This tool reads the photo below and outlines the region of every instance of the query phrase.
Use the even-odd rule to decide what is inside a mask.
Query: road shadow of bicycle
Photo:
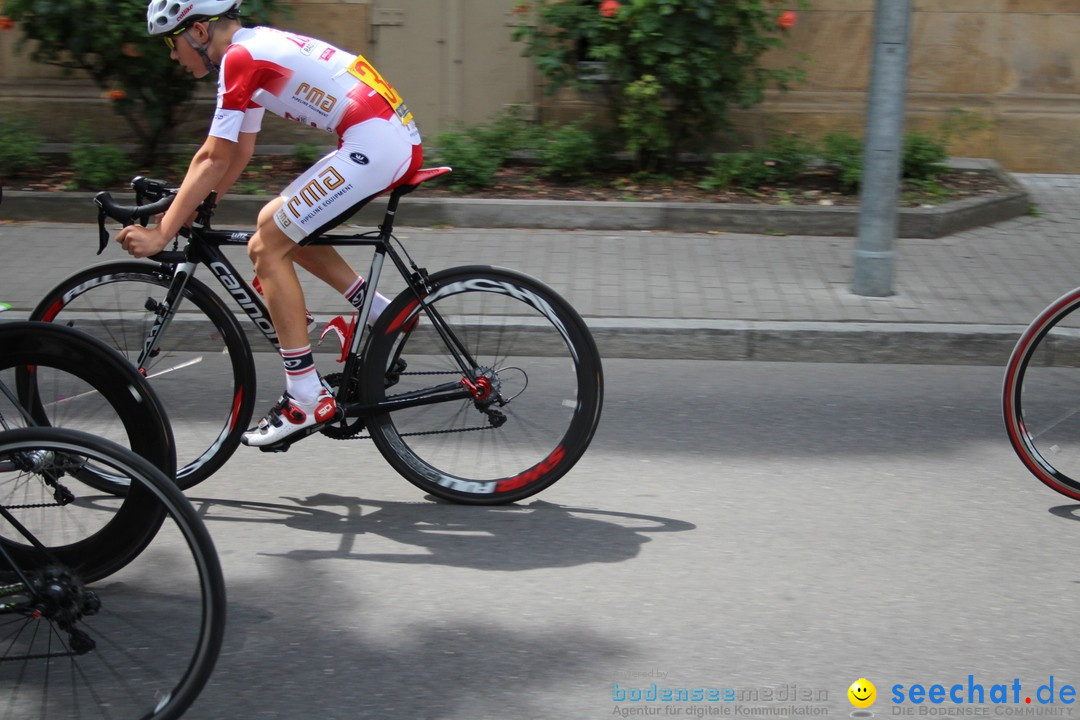
[[[1058,517],[1069,520],[1080,521],[1080,504],[1074,504],[1072,505],[1065,505],[1055,506],[1048,509],[1049,513]]]
[[[384,501],[322,493],[305,498],[284,498],[294,504],[285,504],[192,498],[192,502],[211,527],[217,523],[272,523],[303,531],[337,535],[340,539],[336,549],[296,549],[268,555],[300,560],[351,559],[403,564],[440,565],[480,569],[512,571],[618,562],[636,557],[642,545],[650,541],[653,533],[682,532],[697,529],[693,523],[662,517],[588,508],[567,507],[539,500],[525,505],[487,507]],[[366,552],[358,539],[364,535],[375,535],[414,549],[397,552]]]
[[[1072,505],[1064,505],[1052,507],[1048,509],[1049,513],[1058,517],[1069,520],[1080,521],[1080,504],[1074,504]]]

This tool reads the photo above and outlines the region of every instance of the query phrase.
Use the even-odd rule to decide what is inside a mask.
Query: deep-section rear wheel
[[[1010,442],[1025,466],[1042,482],[1057,492],[1080,501],[1080,311],[1080,287],[1058,299],[1039,315],[1025,331],[1015,346],[1008,363],[1003,386],[1003,415]]]
[[[461,503],[501,504],[526,498],[551,485],[572,468],[588,447],[599,421],[603,392],[601,360],[590,332],[578,313],[551,288],[521,273],[482,265],[450,269],[432,275],[424,303],[445,325],[432,320],[411,290],[403,293],[383,312],[370,335],[363,362],[361,392],[366,404],[432,395],[432,388],[442,387],[460,398],[387,411],[367,419],[367,427],[378,449],[393,467],[409,481],[437,497]],[[406,362],[404,373],[396,374],[399,359]],[[391,369],[396,383],[386,382]]]

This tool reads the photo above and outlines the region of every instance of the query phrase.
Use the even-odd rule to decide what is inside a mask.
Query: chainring
[[[343,418],[323,425],[320,432],[324,435],[333,439],[342,440],[350,439],[358,435],[365,427],[362,418]],[[349,397],[354,398],[359,397],[359,383],[357,378],[352,378],[346,393],[339,393],[344,377],[343,373],[333,373],[323,376],[323,382],[329,386],[335,397]]]

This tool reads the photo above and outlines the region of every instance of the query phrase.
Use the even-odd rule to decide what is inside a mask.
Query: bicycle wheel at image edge
[[[175,472],[175,453],[171,430],[162,407],[146,380],[120,355],[97,339],[66,326],[29,321],[0,324],[0,381],[7,390],[15,393],[16,407],[7,395],[0,396],[0,412],[8,428],[28,423],[21,413],[25,410],[31,414],[30,424],[48,425],[86,431],[128,447],[167,474]],[[120,493],[126,490],[123,479],[112,478],[103,470],[89,465],[79,471],[79,480],[94,488]]]
[[[1034,320],[1021,336],[1010,356],[1003,384],[1003,416],[1010,442],[1024,464],[1041,482],[1062,495],[1080,500],[1080,312],[1080,287],[1056,300]]]
[[[122,447],[89,434],[65,429],[34,427],[0,432],[0,531],[4,552],[0,557],[0,686],[5,688],[0,720],[58,717],[176,719],[190,706],[208,680],[223,642],[226,602],[224,582],[217,554],[203,523],[180,490],[159,469]],[[41,507],[24,502],[40,491],[48,500],[53,482],[66,482],[69,469],[88,463],[108,467],[113,474],[127,476],[131,489],[126,498],[104,497],[74,504],[86,520],[111,513],[116,502],[127,506],[137,497],[144,510],[159,517],[158,531],[136,560],[106,579],[95,582],[54,552],[64,533],[42,518]]]
[[[494,504],[514,502],[543,490],[567,473],[584,454],[597,428],[602,407],[603,377],[600,357],[590,332],[579,314],[551,288],[522,273],[485,266],[464,266],[432,274],[424,301],[445,323],[478,365],[472,377],[466,378],[412,291],[403,292],[384,310],[369,337],[362,370],[361,395],[367,404],[400,397],[443,383],[471,384],[478,397],[401,409],[367,418],[367,428],[380,452],[397,472],[414,484],[437,497],[461,503]],[[397,384],[385,389],[386,370],[398,356],[408,363]],[[419,312],[419,322],[414,330],[407,330]]]
[[[237,321],[219,297],[205,284],[192,276],[187,282],[179,311],[158,339],[158,347],[143,369],[172,422],[178,462],[176,482],[184,490],[209,477],[227,461],[239,445],[243,432],[249,427],[255,403],[255,368],[248,341]],[[172,278],[158,266],[141,262],[121,261],[89,268],[66,279],[46,295],[31,314],[31,319],[70,325],[104,341],[135,364],[141,352]]]

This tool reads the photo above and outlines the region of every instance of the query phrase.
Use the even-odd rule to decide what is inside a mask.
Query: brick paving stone
[[[1080,283],[1080,175],[1015,175],[1030,192],[1036,213],[939,239],[903,239],[895,242],[894,295],[887,298],[862,298],[851,293],[855,244],[854,238],[634,231],[511,230],[478,228],[400,228],[398,233],[419,265],[433,269],[475,263],[509,266],[536,276],[564,294],[585,317],[900,323],[959,323],[995,326],[1024,326],[1050,301]],[[126,257],[115,244],[96,257],[96,228],[90,224],[0,223],[0,299],[14,306],[4,317],[24,316],[49,286],[87,265]],[[349,309],[336,293],[310,278],[305,280],[309,309],[318,314],[337,314]],[[366,273],[371,255],[361,251],[350,259],[357,269]],[[242,248],[229,250],[230,259],[246,271],[247,261]],[[402,284],[388,275],[387,294],[397,292]]]

